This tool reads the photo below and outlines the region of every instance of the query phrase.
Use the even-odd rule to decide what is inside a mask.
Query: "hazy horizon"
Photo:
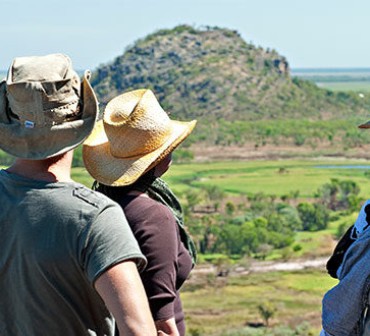
[[[369,72],[370,74],[370,66],[368,67],[316,67],[310,67],[302,68],[304,67],[294,68],[290,68],[291,73],[308,72],[316,72],[314,71],[323,72],[347,72],[351,73],[352,72],[358,73],[365,72]],[[0,69],[0,74],[2,75],[7,73],[7,69]],[[82,73],[83,73],[86,68],[82,68],[78,69],[77,67],[76,71]],[[98,67],[94,69],[89,70],[93,71],[98,68]]]
[[[180,24],[186,24],[196,27],[220,27],[238,31],[245,41],[264,48],[272,48],[287,59],[292,69],[301,68],[370,68],[370,45],[367,41],[370,24],[368,17],[370,2],[365,0],[355,0],[350,2],[343,0],[313,0],[309,2],[298,2],[294,0],[263,0],[259,1],[251,0],[143,0],[139,3],[122,0],[107,0],[103,3],[97,0],[63,1],[63,5],[57,0],[41,0],[34,2],[26,2],[19,0],[0,0],[0,12],[5,14],[0,22],[0,42],[3,47],[0,56],[0,69],[7,69],[13,59],[18,56],[35,55],[62,52],[70,56],[76,69],[86,68],[95,69],[103,62],[108,63],[136,41],[160,29],[171,29]]]

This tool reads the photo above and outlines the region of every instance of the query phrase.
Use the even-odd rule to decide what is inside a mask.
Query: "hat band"
[[[59,106],[48,109],[42,109],[42,113],[39,112],[39,102],[36,101],[34,102],[19,104],[13,99],[10,96],[8,101],[9,103],[9,116],[13,119],[19,120],[23,124],[28,128],[30,128],[26,126],[32,123],[32,127],[38,127],[51,126],[61,124],[65,122],[72,121],[78,119],[82,113],[82,109],[79,100],[77,99],[62,105],[58,104]]]

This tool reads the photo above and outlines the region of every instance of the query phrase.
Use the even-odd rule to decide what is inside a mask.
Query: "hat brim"
[[[370,128],[370,121],[367,122],[359,125],[358,124],[358,128],[365,129],[366,129]]]
[[[89,82],[87,73],[85,73],[82,83],[82,91],[83,111],[80,119],[66,122],[57,125],[33,128],[27,128],[17,120],[8,117],[7,109],[6,86],[5,81],[0,84],[0,149],[16,157],[36,160],[49,158],[66,152],[76,147],[86,139],[94,127],[96,121],[98,110],[98,102],[94,92]]]
[[[149,153],[144,155],[126,158],[118,158],[113,156],[110,152],[110,145],[104,130],[103,121],[99,121],[91,134],[85,142],[83,146],[83,159],[87,170],[94,179],[103,184],[111,186],[123,186],[132,184],[145,172],[151,168],[163,158],[173,151],[192,131],[196,124],[196,120],[189,122],[183,122],[171,120],[172,130],[170,137],[166,140],[164,144],[155,150]]]

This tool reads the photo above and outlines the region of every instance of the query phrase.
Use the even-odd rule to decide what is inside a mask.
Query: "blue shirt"
[[[339,283],[325,294],[322,303],[322,322],[323,328],[327,335],[340,336],[370,336],[370,323],[367,308],[369,304],[370,276],[370,203],[369,200],[364,203],[353,228],[352,236],[355,240],[346,252],[344,256],[343,261],[337,272]]]

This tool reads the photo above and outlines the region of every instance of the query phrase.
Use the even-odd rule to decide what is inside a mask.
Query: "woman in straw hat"
[[[148,298],[152,314],[158,330],[170,335],[185,335],[184,317],[179,294],[179,290],[189,274],[195,262],[196,254],[193,242],[185,231],[180,203],[165,182],[160,178],[167,170],[171,163],[171,152],[193,131],[196,121],[184,122],[171,120],[158,102],[151,90],[136,90],[118,96],[107,104],[103,117],[83,146],[83,155],[86,168],[95,179],[94,188],[107,195],[121,205],[142,251],[148,261],[148,265],[141,275]]]

